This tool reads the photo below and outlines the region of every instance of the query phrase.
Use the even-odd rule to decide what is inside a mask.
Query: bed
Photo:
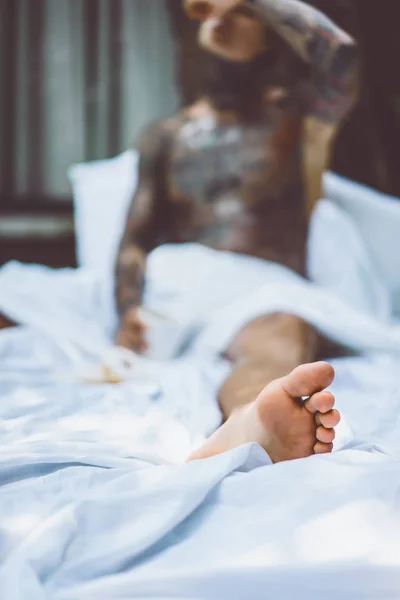
[[[159,349],[163,356],[129,360],[115,353],[110,340],[116,319],[112,304],[112,264],[132,188],[136,156],[130,151],[110,161],[75,167],[71,172],[75,190],[79,269],[58,271],[11,262],[0,270],[0,310],[22,325],[0,331],[0,589],[3,600],[70,600],[146,598],[223,599],[398,599],[400,595],[400,398],[398,387],[400,356],[400,286],[399,251],[400,203],[328,173],[325,199],[319,204],[313,218],[309,265],[315,283],[306,284],[285,270],[264,269],[256,262],[233,263],[227,254],[217,266],[214,255],[196,246],[163,248],[151,258],[148,303],[156,310],[157,302],[178,321],[183,335],[195,328],[196,340],[182,356],[173,358],[174,348]],[[225,342],[249,316],[280,309],[295,310],[332,338],[352,348],[358,356],[334,361],[337,375],[333,388],[345,420],[339,428],[333,454],[272,465],[263,449],[253,443],[209,459],[186,464],[185,458],[221,420],[214,396],[230,367],[219,355]],[[215,292],[212,301],[199,300],[201,287],[212,285]],[[174,296],[164,277],[166,266],[176,275]],[[189,276],[197,260],[196,272],[204,274],[197,290]],[[111,371],[120,383],[111,385],[106,375]],[[192,287],[192,297],[182,303],[183,292]],[[239,272],[242,285],[239,292],[233,283]],[[227,307],[225,295],[235,296]],[[208,315],[200,324],[198,314]]]

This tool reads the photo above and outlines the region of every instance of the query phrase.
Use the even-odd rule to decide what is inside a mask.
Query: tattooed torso
[[[279,262],[300,271],[303,267],[306,221],[300,170],[300,120],[289,112],[275,109],[266,112],[264,120],[256,125],[240,125],[229,117],[216,120],[211,112],[191,117],[190,113],[182,116],[170,143],[166,169],[169,206],[171,212],[173,236],[176,241],[197,241],[215,248],[248,254]]]
[[[182,242],[197,241],[212,247],[256,256],[283,264],[299,272],[304,270],[307,215],[319,195],[322,172],[321,152],[333,130],[354,103],[357,86],[357,53],[354,41],[322,13],[297,0],[259,0],[254,4],[260,17],[296,55],[306,65],[308,74],[303,83],[297,68],[284,68],[265,96],[265,109],[255,125],[213,112],[210,106],[200,102],[177,116],[150,127],[139,140],[138,149],[140,155],[138,188],[130,208],[116,264],[116,299],[120,316],[141,302],[145,277],[146,254],[164,242]],[[269,95],[275,86],[286,89],[286,100],[278,102],[276,94]],[[307,164],[307,191],[303,178]],[[307,128],[307,143],[302,142]]]

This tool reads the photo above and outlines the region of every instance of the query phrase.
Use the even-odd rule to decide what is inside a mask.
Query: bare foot
[[[271,382],[260,394],[255,401],[236,410],[228,419],[189,460],[204,458],[223,452],[249,442],[256,442],[266,450],[274,463],[332,451],[332,443],[335,436],[334,427],[340,422],[340,413],[333,409],[334,397],[329,391],[322,391],[333,382],[334,376],[333,367],[324,361],[300,366],[285,377]],[[302,397],[307,397],[307,401],[301,402]]]

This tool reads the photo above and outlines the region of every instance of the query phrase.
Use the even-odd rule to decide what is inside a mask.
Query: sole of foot
[[[307,457],[313,454],[328,453],[332,451],[335,434],[334,429],[340,421],[340,413],[334,409],[335,398],[326,388],[334,381],[334,371],[332,366],[324,362],[319,362],[302,365],[293,370],[290,374],[267,385],[253,402],[236,410],[226,421],[189,460],[205,458],[229,450],[246,443],[255,442],[264,448],[274,463],[289,460]]]

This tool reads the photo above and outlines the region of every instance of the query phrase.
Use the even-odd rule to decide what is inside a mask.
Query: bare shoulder
[[[172,139],[183,122],[182,113],[177,113],[177,115],[170,117],[154,121],[144,127],[137,138],[135,144],[135,148],[143,155],[158,155],[167,146],[168,142]]]

